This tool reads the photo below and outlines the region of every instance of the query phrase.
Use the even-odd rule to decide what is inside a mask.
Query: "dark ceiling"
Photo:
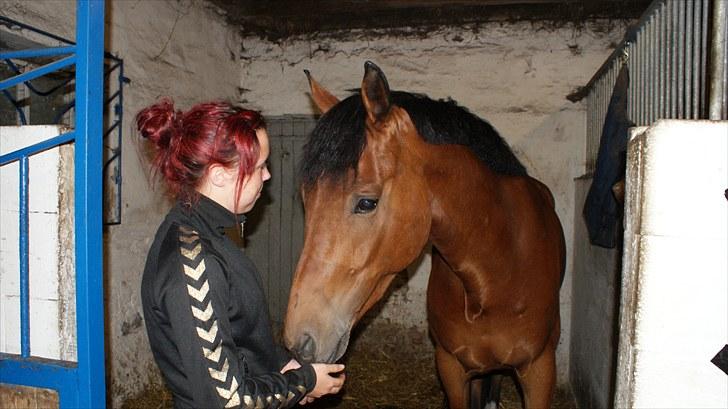
[[[499,21],[538,20],[558,23],[573,22],[577,23],[596,18],[637,19],[652,0],[354,0],[210,0],[226,12],[228,20],[239,27],[244,34],[250,34],[274,40],[291,36],[311,34],[347,29],[386,29],[406,27],[430,27]]]

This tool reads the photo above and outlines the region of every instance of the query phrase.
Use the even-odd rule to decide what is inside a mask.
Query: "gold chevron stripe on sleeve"
[[[218,330],[218,326],[217,321],[215,321],[209,331],[204,330],[203,328],[197,327],[197,332],[199,337],[203,339],[209,343],[213,343],[216,338],[216,337]]]
[[[191,305],[192,312],[195,317],[196,318],[201,321],[206,322],[211,318],[213,314],[212,304],[209,300],[207,306],[204,311],[198,308],[193,305]]]
[[[202,346],[204,356],[209,360],[214,362],[219,363],[220,358],[222,350],[222,345],[220,342],[214,350],[213,350],[203,347]]]
[[[200,253],[202,248],[201,243],[198,242],[196,246],[192,249],[187,249],[183,247],[179,247],[182,255],[190,260],[194,260],[199,254]]]
[[[209,291],[209,284],[207,279],[199,290],[188,284],[187,286],[188,294],[199,302],[203,301],[207,295]]]
[[[206,270],[205,260],[203,258],[198,265],[194,268],[183,263],[183,266],[185,274],[190,277],[197,281]]]
[[[217,370],[213,368],[208,368],[210,375],[213,379],[215,379],[220,382],[225,382],[227,379],[229,367],[229,363],[227,359],[227,357],[224,362],[223,366],[221,370]]]
[[[239,393],[236,391],[230,399],[225,406],[225,408],[233,408],[239,405],[240,405],[240,400]]]
[[[238,383],[235,377],[233,375],[230,388],[228,389],[221,387],[216,387],[216,389],[219,395],[224,398],[224,399],[229,400],[235,392],[237,392],[238,387]]]

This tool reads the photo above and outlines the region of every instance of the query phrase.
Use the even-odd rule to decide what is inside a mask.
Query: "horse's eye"
[[[378,199],[365,198],[361,198],[358,202],[354,210],[354,213],[358,213],[360,214],[367,213],[371,212],[376,209],[378,203]]]

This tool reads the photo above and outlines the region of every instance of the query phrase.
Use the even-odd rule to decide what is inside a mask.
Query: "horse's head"
[[[423,143],[405,110],[393,104],[386,78],[378,67],[367,61],[360,93],[340,102],[309,76],[312,98],[324,114],[320,120],[307,145],[302,168],[305,227],[304,245],[293,280],[285,327],[285,343],[306,361],[332,362],[338,360],[347,348],[351,328],[383,295],[397,272],[401,271],[418,256],[428,239],[431,222],[430,195],[418,151]]]

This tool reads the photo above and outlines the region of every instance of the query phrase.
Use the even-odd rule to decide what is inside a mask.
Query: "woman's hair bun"
[[[136,119],[136,126],[141,136],[151,141],[160,149],[165,149],[169,147],[171,141],[176,135],[179,129],[177,125],[179,113],[175,111],[173,101],[169,98],[163,98],[156,103],[144,109],[137,114]]]

